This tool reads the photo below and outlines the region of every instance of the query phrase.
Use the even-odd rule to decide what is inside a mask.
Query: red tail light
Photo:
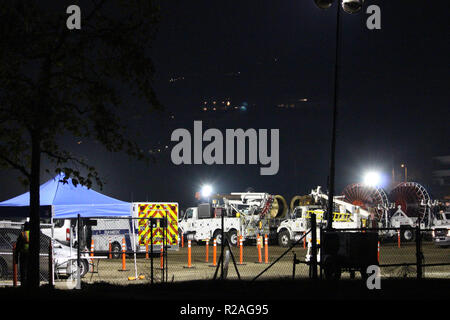
[[[70,241],[70,228],[67,228],[66,231],[66,241]]]

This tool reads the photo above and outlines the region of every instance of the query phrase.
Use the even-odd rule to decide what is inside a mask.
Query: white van
[[[90,251],[92,239],[94,243],[94,254],[109,254],[109,245],[111,242],[111,249],[113,258],[119,258],[122,251],[122,242],[125,238],[126,248],[128,250],[132,250],[131,242],[133,235],[131,231],[130,219],[126,218],[90,218],[89,221],[91,225],[83,227],[84,238],[86,243],[83,244],[83,250],[87,250]],[[77,247],[78,240],[77,233],[77,219],[53,219],[54,226],[53,231],[54,239],[67,246]],[[45,234],[51,237],[51,228],[46,228],[41,231]]]

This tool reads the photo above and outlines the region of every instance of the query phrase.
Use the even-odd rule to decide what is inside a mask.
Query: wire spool
[[[295,207],[300,206],[312,205],[315,203],[314,198],[308,195],[302,195],[304,196],[299,195],[295,195],[291,200],[290,205],[290,210],[293,211]]]
[[[430,202],[431,199],[426,189],[421,185],[415,182],[404,182],[397,185],[389,194],[389,198],[396,206],[400,206],[402,211],[409,217],[417,217],[422,219],[426,212],[426,206],[422,205],[422,203],[426,204]]]
[[[347,202],[360,207],[370,212],[374,212],[379,219],[383,213],[383,208],[388,208],[389,204],[387,195],[383,189],[379,187],[369,186],[357,183],[346,186],[343,191],[344,199]]]
[[[274,198],[270,211],[270,217],[273,218],[283,218],[286,216],[288,209],[287,203],[284,197],[280,195],[275,195]]]

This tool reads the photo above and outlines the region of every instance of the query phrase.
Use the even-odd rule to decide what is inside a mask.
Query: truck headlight
[[[450,229],[447,229],[447,236],[449,236],[450,238]]]
[[[432,230],[432,236],[434,239],[435,235],[435,230]]]

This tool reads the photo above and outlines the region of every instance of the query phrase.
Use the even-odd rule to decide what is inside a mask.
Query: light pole
[[[330,158],[329,176],[328,195],[327,225],[327,229],[332,229],[334,188],[335,182],[335,158],[336,136],[336,123],[337,119],[339,83],[338,81],[339,77],[340,41],[340,6],[336,4],[336,36],[335,57],[334,80],[334,88],[332,128],[332,134]],[[364,0],[339,0],[344,11],[351,14],[356,13],[361,10]],[[332,6],[335,0],[314,0],[317,6],[322,9],[326,9]]]
[[[401,167],[404,168],[404,182],[407,182],[407,168],[405,164],[401,164]]]

